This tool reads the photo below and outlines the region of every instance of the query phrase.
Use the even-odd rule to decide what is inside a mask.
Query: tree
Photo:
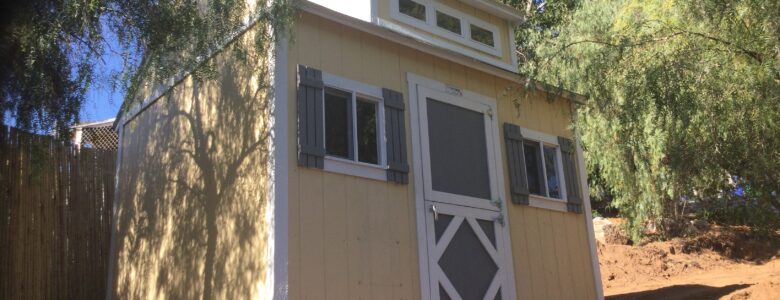
[[[19,127],[31,130],[48,132],[54,129],[65,135],[69,126],[77,122],[86,91],[94,81],[95,64],[101,63],[101,57],[107,51],[123,58],[124,69],[117,74],[108,74],[115,79],[114,87],[132,97],[141,80],[155,82],[184,70],[196,70],[198,74],[208,77],[208,65],[200,65],[206,55],[246,27],[247,23],[256,20],[268,25],[263,33],[259,35],[254,46],[258,48],[267,47],[272,38],[288,29],[293,13],[293,6],[286,0],[212,0],[208,1],[190,0],[150,0],[134,1],[112,0],[31,0],[27,1],[5,1],[0,8],[0,121],[5,121],[6,114],[12,115]],[[115,38],[121,49],[109,49],[106,35]]]
[[[577,129],[581,133],[590,175],[597,175],[614,198],[613,203],[629,221],[629,228],[637,240],[646,220],[681,217],[680,200],[696,201],[729,196],[736,183],[751,187],[749,197],[758,201],[766,209],[780,211],[780,206],[776,194],[780,188],[780,88],[780,3],[772,0],[702,1],[678,1],[592,0],[562,12],[561,21],[548,28],[528,26],[518,32],[518,40],[529,46],[519,50],[528,61],[521,66],[522,74],[589,96],[589,103],[579,111]],[[661,228],[668,233],[672,228]]]

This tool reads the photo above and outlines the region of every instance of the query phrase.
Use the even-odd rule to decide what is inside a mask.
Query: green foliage
[[[532,47],[521,49],[525,56],[534,58],[520,68],[525,75],[589,96],[589,103],[579,110],[577,129],[581,134],[590,174],[597,173],[599,190],[612,196],[612,204],[629,220],[628,227],[634,238],[638,237],[646,221],[681,217],[680,199],[702,200],[733,188],[732,177],[748,183],[754,192],[751,196],[765,208],[780,209],[780,203],[772,193],[780,188],[780,120],[780,2],[769,0],[720,1],[673,1],[595,0],[585,1],[574,9],[564,9],[559,23],[552,25],[555,34],[547,35],[532,27],[519,31],[519,40],[528,40]]]
[[[132,98],[142,81],[158,82],[182,71],[191,70],[205,78],[210,76],[209,66],[201,64],[209,54],[246,28],[249,23],[256,21],[262,26],[251,51],[240,47],[236,50],[248,53],[262,53],[281,34],[286,33],[294,16],[294,5],[288,0],[155,0],[128,1],[120,0],[32,0],[28,1],[9,1],[3,5],[0,20],[1,27],[0,40],[0,122],[8,112],[16,119],[17,126],[37,131],[57,129],[65,134],[69,126],[78,121],[78,116],[86,91],[93,82],[95,66],[106,51],[123,58],[123,68],[121,72],[107,76],[113,79],[113,87]],[[107,37],[116,41],[120,48],[109,49]]]

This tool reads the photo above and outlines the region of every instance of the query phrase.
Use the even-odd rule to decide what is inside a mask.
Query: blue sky
[[[108,44],[107,44],[101,60],[97,61],[95,67],[95,77],[93,83],[87,92],[85,101],[80,112],[80,118],[82,122],[103,120],[115,117],[122,103],[124,95],[122,91],[112,91],[111,82],[111,75],[121,70],[122,66],[122,58],[119,53],[123,50],[117,42],[113,32],[106,30],[109,27],[104,24],[103,29],[103,34]]]

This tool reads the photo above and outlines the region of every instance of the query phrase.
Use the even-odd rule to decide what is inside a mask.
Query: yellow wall
[[[190,76],[126,125],[123,131],[120,174],[115,233],[116,249],[115,268],[109,278],[115,282],[113,292],[116,298],[172,299],[199,299],[207,290],[208,282],[212,286],[211,293],[216,299],[241,299],[258,297],[266,280],[264,273],[270,261],[266,253],[269,232],[264,217],[268,211],[266,195],[268,175],[264,166],[270,152],[266,150],[268,98],[256,89],[257,72],[254,65],[235,61],[229,47],[212,61],[219,72],[217,78],[198,83]],[[251,33],[240,38],[238,42],[253,43]],[[248,60],[261,62],[263,57],[252,57]]]
[[[542,95],[534,95],[519,102],[519,107],[515,107],[513,100],[521,96],[516,84],[349,28],[305,13],[295,28],[294,40],[289,49],[289,137],[289,283],[290,299],[416,299],[420,297],[414,184],[400,185],[298,167],[296,160],[296,131],[295,88],[296,64],[303,64],[343,77],[404,92],[407,108],[409,101],[405,73],[410,72],[497,99],[499,123],[510,122],[535,130],[558,136],[570,136],[570,102],[560,99],[549,101]],[[594,281],[587,238],[584,215],[559,212],[509,204],[509,224],[518,299],[595,299]],[[407,153],[411,154],[411,130],[408,123],[410,112],[406,109]],[[505,199],[510,199],[507,185]]]
[[[512,64],[511,58],[511,54],[509,35],[509,28],[510,24],[505,20],[474,7],[465,4],[456,0],[436,0],[441,3],[453,9],[480,20],[495,26],[499,29],[498,36],[501,46],[500,56],[485,52],[478,49],[469,47],[445,38],[434,36],[435,39],[458,45],[486,56],[497,59],[502,62],[508,64]],[[418,29],[418,28],[396,20],[391,15],[391,0],[378,0],[377,12],[379,18],[392,22],[408,30],[421,34],[428,35],[432,35],[431,33]]]

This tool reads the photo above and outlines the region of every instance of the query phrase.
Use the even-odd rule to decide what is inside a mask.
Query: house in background
[[[300,2],[301,14],[292,31],[293,38],[278,43],[259,65],[269,65],[273,94],[258,88],[256,68],[236,58],[230,44],[250,41],[258,26],[250,27],[209,59],[218,69],[217,80],[201,82],[186,74],[143,92],[137,106],[121,116],[119,166],[109,290],[117,297],[224,298],[327,299],[599,299],[602,295],[582,153],[571,125],[578,105],[587,100],[575,94],[554,95],[540,88],[521,98],[516,93],[523,80],[517,73],[513,26],[523,21],[521,12],[491,0],[394,0],[352,1],[318,0]]]

